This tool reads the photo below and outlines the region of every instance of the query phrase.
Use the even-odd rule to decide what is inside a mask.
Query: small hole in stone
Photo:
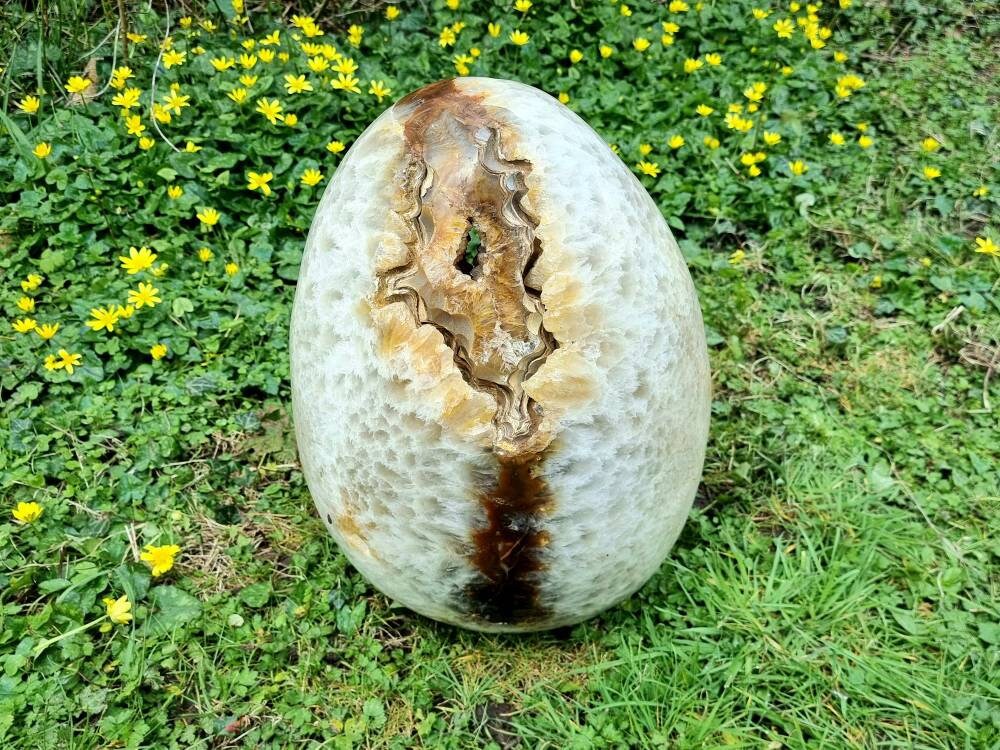
[[[481,255],[483,250],[481,238],[476,228],[471,223],[464,238],[463,249],[455,265],[463,274],[471,276],[474,269],[480,265]]]

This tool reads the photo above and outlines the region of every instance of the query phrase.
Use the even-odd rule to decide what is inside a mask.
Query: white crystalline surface
[[[537,630],[571,624],[592,616],[630,595],[657,570],[682,529],[700,478],[708,427],[710,380],[700,309],[688,271],[666,223],[642,186],[602,139],[576,115],[543,92],[515,82],[463,77],[421,89],[386,111],[355,142],[323,195],[308,239],[295,297],[291,330],[293,404],[300,458],[318,512],[354,566],[387,596],[426,616],[472,629],[496,631]],[[471,225],[483,239],[475,269],[460,266]]]

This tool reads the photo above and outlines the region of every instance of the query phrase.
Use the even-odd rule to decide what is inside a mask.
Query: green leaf
[[[191,300],[186,297],[176,297],[172,303],[172,312],[175,317],[181,317],[186,313],[193,312],[195,308]]]
[[[184,590],[171,585],[154,587],[149,594],[149,600],[153,610],[148,621],[147,625],[152,633],[164,633],[197,619],[201,614],[202,606],[199,600]]]
[[[264,606],[268,601],[272,591],[270,583],[266,582],[262,582],[247,586],[241,591],[239,596],[241,601],[249,607],[254,608],[258,608]]]

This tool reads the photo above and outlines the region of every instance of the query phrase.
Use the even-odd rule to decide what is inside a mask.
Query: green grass
[[[5,522],[17,502],[38,501],[45,512],[32,524],[0,523],[0,745],[15,748],[412,748],[991,748],[1000,746],[1000,480],[997,430],[1000,259],[973,252],[975,236],[1000,240],[997,179],[1000,23],[989,3],[862,3],[820,11],[835,29],[829,48],[817,53],[778,43],[768,21],[757,26],[741,2],[711,2],[684,15],[673,47],[657,42],[666,8],[637,6],[628,20],[609,4],[537,5],[524,20],[508,8],[464,0],[457,14],[439,3],[404,8],[396,25],[366,16],[363,48],[352,49],[338,29],[335,44],[399,94],[454,72],[451,56],[481,46],[472,74],[514,77],[559,93],[634,165],[647,141],[662,173],[641,178],[675,228],[698,288],[710,341],[715,393],[711,442],[696,508],[669,560],[644,589],[620,606],[573,629],[532,636],[483,636],[441,626],[392,605],[348,566],[316,517],[296,459],[288,401],[286,324],[302,243],[321,190],[300,185],[301,170],[315,166],[328,179],[339,158],[324,149],[335,138],[349,144],[388,102],[325,90],[299,105],[268,72],[242,110],[225,97],[236,73],[214,75],[206,58],[241,51],[224,30],[194,38],[174,27],[179,45],[211,47],[183,68],[159,71],[160,87],[178,80],[195,104],[162,129],[178,146],[192,138],[204,151],[177,155],[158,137],[148,153],[126,131],[107,95],[69,108],[60,87],[94,55],[102,82],[112,68],[110,43],[93,52],[117,20],[117,7],[68,3],[11,15],[0,32],[5,150],[0,151],[0,297],[7,327],[0,335],[0,487]],[[693,104],[734,102],[758,75],[769,84],[768,124],[783,134],[759,178],[750,179],[738,156],[760,147],[756,131],[742,137],[692,117]],[[84,327],[92,307],[123,300],[137,279],[157,284],[164,302],[124,320],[113,335]],[[33,317],[62,326],[49,343],[9,328],[28,273],[44,275]],[[272,127],[252,111],[259,92],[293,106],[309,129]],[[132,245],[149,245],[171,268],[126,278],[116,259]],[[62,636],[103,616],[102,597],[124,595],[133,602],[133,622]],[[145,544],[181,545],[176,568],[156,579],[136,555]],[[718,50],[726,63],[709,77],[686,77],[677,66],[684,57]],[[151,40],[127,53],[138,86],[147,92],[156,51]],[[130,9],[130,26],[157,40],[166,20],[141,9]],[[851,70],[867,84],[844,103],[831,95],[831,82]],[[73,375],[41,366],[60,347],[83,355]],[[272,199],[246,190],[246,171],[273,171]],[[457,18],[466,22],[458,48],[441,50],[437,32]],[[207,205],[224,212],[220,226],[205,230],[193,215]],[[20,114],[15,103],[42,89],[40,116]],[[520,51],[500,42],[517,24],[533,37]],[[671,155],[663,143],[675,131],[686,135],[685,149]],[[793,158],[808,162],[809,172],[793,179],[784,165]],[[858,122],[868,123],[874,146],[857,148]],[[762,58],[793,65],[789,78],[760,65]],[[655,41],[647,54],[629,50],[640,33]],[[54,144],[45,161],[29,153],[41,140]],[[616,56],[600,63],[597,42],[614,44]],[[700,144],[713,131],[724,143],[713,153]],[[170,354],[154,362],[147,351],[162,341]],[[484,31],[493,19],[505,25],[499,41]],[[848,136],[841,150],[827,143],[833,129]],[[832,62],[830,48],[849,52],[847,67]],[[577,67],[565,60],[576,46],[588,55]],[[943,144],[934,154],[920,148],[928,135]],[[257,39],[274,25],[255,15]],[[184,196],[169,200],[166,185],[183,185]],[[920,173],[930,163],[943,173],[933,181]],[[223,30],[227,21],[213,5],[207,12]]]

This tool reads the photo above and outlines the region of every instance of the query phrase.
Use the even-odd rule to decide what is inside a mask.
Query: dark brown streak
[[[542,552],[548,541],[548,533],[541,529],[541,522],[551,498],[545,482],[537,473],[544,460],[544,455],[536,455],[525,461],[499,459],[496,485],[481,495],[481,501],[486,514],[487,525],[476,531],[473,537],[476,551],[472,559],[482,578],[468,586],[465,593],[470,612],[491,623],[525,623],[543,618],[546,613],[538,600],[538,577],[543,568]]]

